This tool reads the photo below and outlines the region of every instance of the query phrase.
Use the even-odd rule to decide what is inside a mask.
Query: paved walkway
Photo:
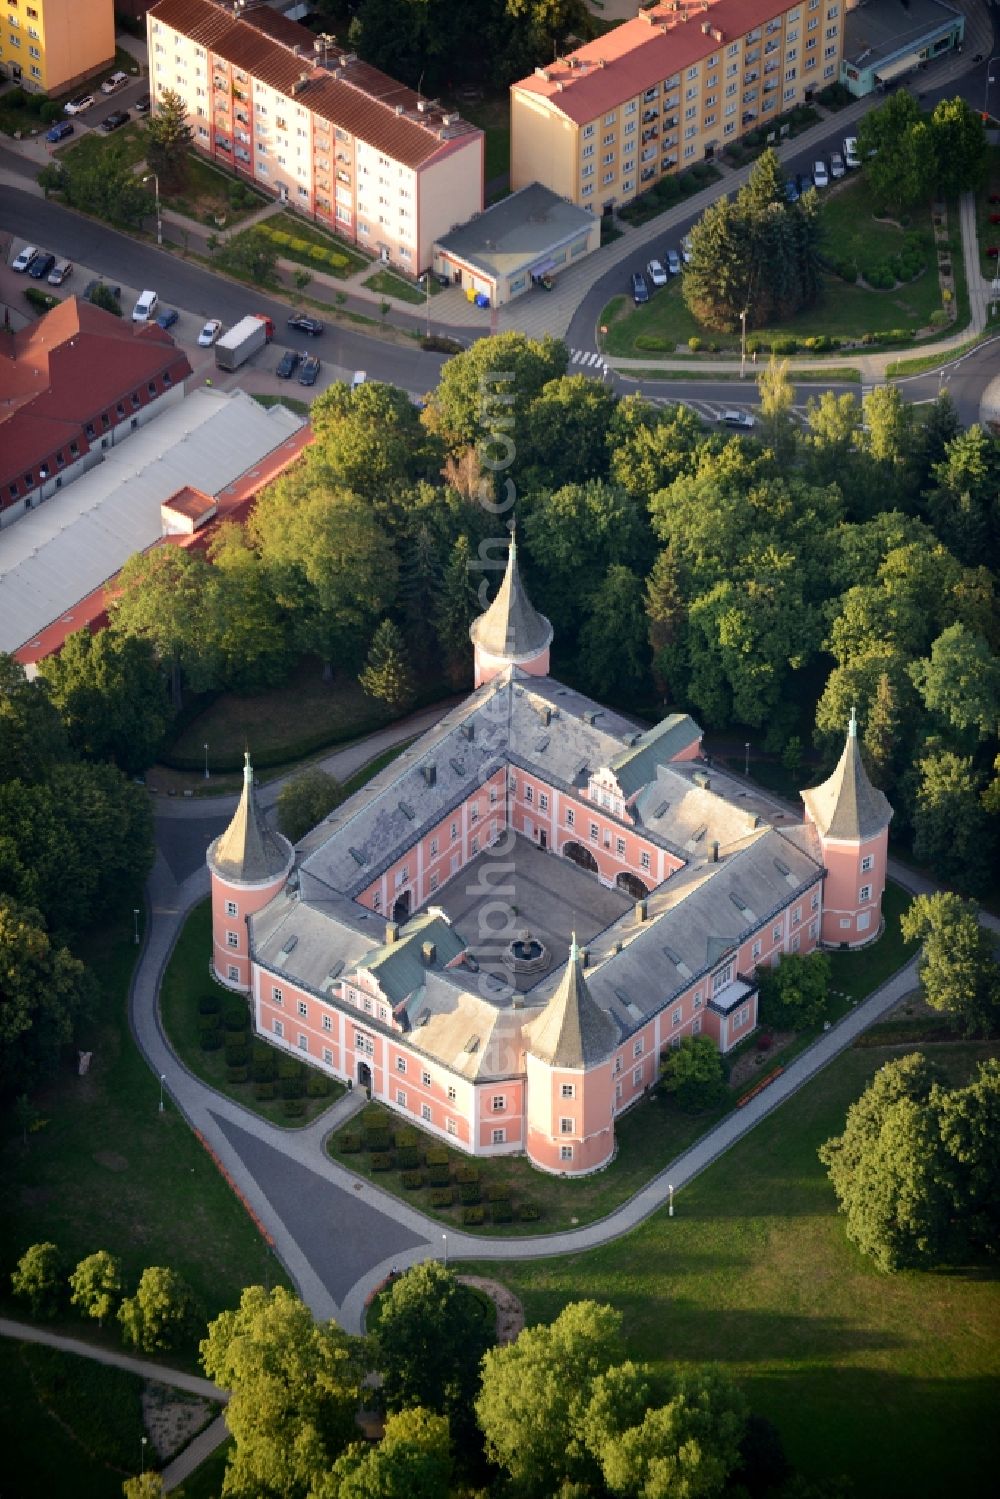
[[[209,1380],[161,1365],[156,1362],[102,1348],[86,1341],[56,1333],[46,1329],[5,1318],[0,1318],[0,1336],[21,1341],[41,1344],[75,1356],[85,1357],[102,1364],[185,1391],[201,1398],[223,1403],[228,1401],[229,1395]]]

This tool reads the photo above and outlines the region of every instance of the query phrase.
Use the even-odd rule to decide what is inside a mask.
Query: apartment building
[[[483,208],[484,134],[434,101],[424,98],[264,4],[229,5],[218,0],[161,0],[147,15],[150,85],[154,106],[168,88],[184,97],[198,149],[378,257],[414,274],[430,266],[434,241]]]
[[[5,20],[0,23],[0,63],[10,78],[28,91],[59,95],[110,64],[115,56],[114,0],[0,0],[6,12]]]
[[[842,49],[844,0],[662,0],[655,7],[511,86],[511,186],[513,191],[537,179],[572,202],[599,212],[624,204],[654,185],[663,176],[711,158],[750,130],[777,117],[839,77]]]

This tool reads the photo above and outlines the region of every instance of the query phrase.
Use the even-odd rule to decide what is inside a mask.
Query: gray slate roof
[[[885,795],[871,784],[864,767],[857,737],[855,718],[852,714],[847,740],[838,764],[830,777],[820,785],[801,792],[802,799],[821,836],[833,839],[862,840],[872,837],[888,827],[893,811]]]
[[[548,619],[538,613],[530,601],[521,581],[517,562],[516,541],[511,537],[508,560],[503,581],[495,598],[486,612],[474,620],[470,628],[470,637],[475,644],[494,657],[503,658],[514,665],[531,660],[549,647],[553,637],[553,629]]]
[[[438,240],[436,249],[474,266],[491,278],[509,277],[541,263],[554,251],[592,230],[595,222],[591,213],[570,203],[542,184],[535,182],[515,192]]]
[[[554,1067],[577,1069],[589,1068],[608,1058],[620,1040],[619,1026],[609,1013],[595,1002],[583,977],[579,950],[574,936],[567,963],[557,987],[540,1015],[525,1025],[523,1032],[528,1050],[532,1055]]]
[[[257,804],[254,788],[252,769],[248,753],[245,758],[243,792],[229,827],[211,844],[208,853],[209,862],[223,879],[244,883],[259,883],[277,877],[290,869],[293,856],[292,845],[283,836],[269,829]]]

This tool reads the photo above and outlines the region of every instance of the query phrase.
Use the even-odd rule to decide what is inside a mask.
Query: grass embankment
[[[326,1147],[334,1160],[431,1216],[466,1232],[502,1235],[523,1235],[561,1231],[602,1218],[617,1208],[738,1105],[737,1100],[759,1080],[756,1075],[743,1082],[717,1110],[694,1116],[683,1113],[669,1097],[655,1090],[615,1123],[617,1154],[608,1169],[583,1179],[569,1180],[538,1172],[524,1156],[476,1160],[484,1222],[480,1225],[463,1223],[459,1172],[469,1166],[469,1157],[458,1150],[446,1149],[455,1202],[448,1206],[434,1205],[425,1165],[426,1150],[445,1147],[413,1122],[372,1104],[365,1116],[382,1117],[391,1135],[410,1130],[418,1137],[423,1182],[417,1187],[407,1187],[394,1150],[390,1152],[392,1168],[372,1170],[379,1151],[343,1151],[344,1137],[363,1136],[362,1122],[353,1118],[331,1134]],[[857,953],[831,953],[831,996],[829,1019],[836,1022],[908,961],[917,944],[903,944],[898,920],[912,897],[890,881],[883,900],[884,932],[878,943]],[[786,1047],[763,1055],[761,1077],[777,1064],[786,1065],[812,1042],[819,1031],[798,1034]],[[513,1213],[512,1221],[491,1222],[490,1192],[505,1187]],[[538,1219],[521,1220],[522,1205],[538,1211]],[[757,1041],[752,1036],[745,1045],[754,1050]]]
[[[212,923],[210,902],[206,900],[194,908],[185,922],[166,968],[160,994],[160,1012],[167,1038],[183,1064],[203,1082],[275,1125],[300,1128],[332,1105],[345,1091],[342,1085],[262,1041],[250,1039],[250,1016],[247,1002],[212,979],[207,967],[212,944]],[[233,1066],[228,1063],[226,1043],[213,1050],[202,1049],[202,1017],[198,1003],[207,995],[218,1001],[224,1018],[231,1014],[246,1021],[243,1030],[223,1029],[223,1034],[248,1051],[251,1061]],[[326,1091],[320,1096],[291,1096],[300,1092],[293,1078],[287,1078],[289,1098],[282,1098],[282,1083],[276,1072],[279,1061],[302,1082],[302,1091],[323,1086]],[[276,1074],[255,1084],[253,1058],[262,1048],[262,1058]],[[301,1106],[301,1112],[290,1118],[286,1104]],[[258,1088],[265,1088],[273,1096],[258,1098]],[[243,1073],[238,1081],[233,1073]]]
[[[187,156],[183,182],[173,193],[161,195],[163,205],[177,212],[215,227],[230,230],[245,221],[247,217],[263,208],[271,199],[234,174],[226,172],[208,161],[193,149]]]
[[[2,1491],[6,1499],[34,1499],[42,1494],[54,1499],[70,1495],[75,1499],[120,1499],[123,1479],[140,1470],[144,1427],[141,1400],[143,1380],[138,1376],[49,1348],[6,1340],[0,1341],[0,1380],[5,1394],[0,1405],[0,1449],[3,1453]]]
[[[108,153],[123,154],[127,164],[134,166],[145,160],[147,140],[147,132],[143,123],[135,120],[113,132],[94,131],[54,149],[53,155],[68,165],[91,168],[99,165]]]
[[[849,1244],[816,1148],[842,1129],[847,1106],[859,1095],[877,1068],[899,1050],[849,1050],[678,1195],[673,1220],[662,1210],[633,1233],[590,1253],[533,1262],[463,1264],[459,1269],[502,1279],[524,1301],[528,1322],[552,1320],[567,1302],[588,1297],[613,1304],[622,1311],[627,1354],[654,1364],[718,1362],[742,1385],[753,1409],[778,1425],[792,1462],[816,1482],[847,1473],[860,1496],[906,1495],[908,1499],[934,1499],[950,1493],[973,1499],[995,1492],[995,1409],[1000,1386],[997,1278],[993,1269],[883,1276]],[[961,1044],[934,1048],[933,1056],[956,1082],[965,1078],[988,1048]]]
[[[372,258],[360,252],[345,240],[324,231],[315,225],[300,218],[287,209],[266,217],[261,226],[262,232],[276,232],[314,248],[343,258],[342,262],[311,258],[308,249],[302,250],[290,244],[276,245],[280,258],[300,263],[312,269],[319,269],[340,279],[345,279],[369,264]]]
[[[294,413],[303,416],[308,416],[310,411],[310,402],[292,397],[271,394],[253,393],[252,398],[265,408],[270,408],[278,405],[282,405]]]
[[[433,276],[428,277],[423,287],[415,285],[388,271],[379,270],[363,282],[364,287],[383,295],[417,305],[425,303],[427,298],[426,286],[429,284],[431,296],[439,294],[443,289]]]
[[[832,273],[824,273],[820,302],[774,327],[755,329],[752,336],[766,343],[782,338],[835,337],[844,340],[861,339],[865,333],[887,333],[897,329],[909,335],[927,327],[932,313],[942,308],[929,208],[921,211],[907,227],[875,218],[875,207],[864,175],[856,175],[821,198],[825,253],[832,260],[853,261],[861,267],[878,265],[902,251],[905,242],[919,242],[926,268],[913,282],[880,292],[861,284],[851,285]],[[676,277],[643,307],[633,308],[629,298],[616,298],[605,308],[600,321],[610,328],[602,343],[605,351],[615,357],[635,357],[687,347],[692,336],[717,346],[717,352],[739,352],[740,330],[728,334],[706,329],[696,321],[684,303],[680,277]],[[952,238],[959,234],[957,219],[952,226]]]
[[[0,1153],[0,1197],[4,1204],[0,1234],[0,1305],[8,1315],[24,1318],[24,1307],[10,1297],[10,1271],[28,1244],[46,1240],[57,1242],[69,1266],[101,1247],[120,1257],[129,1293],[146,1266],[156,1264],[174,1267],[191,1285],[207,1318],[237,1304],[244,1285],[261,1282],[270,1255],[255,1227],[182,1117],[171,1106],[159,1113],[159,1085],[136,1048],[127,1023],[127,991],[136,955],[131,915],[119,925],[93,934],[79,952],[97,976],[102,992],[101,1015],[82,1043],[94,1052],[89,1072],[82,1079],[68,1062],[49,1086],[32,1096],[43,1123],[25,1147],[8,1111],[3,1117]],[[67,1315],[64,1325],[72,1333],[120,1350],[119,1330]],[[177,1351],[165,1362],[195,1368],[193,1353]],[[279,1266],[271,1264],[271,1276],[287,1284]]]

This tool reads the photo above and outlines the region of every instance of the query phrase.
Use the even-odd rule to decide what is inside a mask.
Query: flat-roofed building
[[[860,97],[895,83],[947,52],[960,48],[964,38],[965,15],[943,0],[882,0],[868,0],[864,5],[850,5],[845,23],[844,49],[840,75],[841,81],[852,93]]]
[[[216,0],[161,0],[146,17],[152,108],[169,88],[184,97],[198,149],[369,252],[415,275],[430,266],[435,239],[483,208],[484,136],[478,128],[397,82],[267,6],[249,4],[237,12]]]
[[[434,270],[464,288],[468,296],[486,295],[493,306],[504,304],[550,278],[599,247],[601,226],[594,216],[563,199],[541,184],[535,183],[512,194],[438,241],[435,247]]]
[[[750,130],[777,118],[838,78],[842,52],[843,0],[664,0],[653,8],[514,84],[511,90],[511,187],[515,190],[537,179],[571,202],[599,212],[627,203],[664,176],[711,158]]]

